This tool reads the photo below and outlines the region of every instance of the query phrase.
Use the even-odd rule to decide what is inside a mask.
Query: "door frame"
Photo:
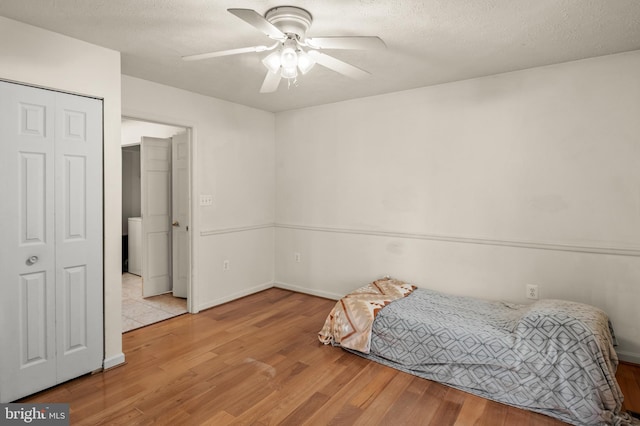
[[[195,124],[165,117],[161,117],[150,114],[138,112],[133,112],[123,109],[121,119],[125,119],[151,123],[185,128],[187,130],[189,147],[190,148],[189,169],[190,201],[189,209],[190,231],[188,235],[190,252],[188,273],[187,296],[187,311],[190,313],[198,313],[197,293],[196,278],[196,262],[198,250],[197,239],[193,237],[199,232],[199,224],[197,220],[198,215],[195,214],[197,207],[195,194],[197,194],[197,180],[193,178],[196,174],[197,165],[195,161],[196,157],[196,133]]]

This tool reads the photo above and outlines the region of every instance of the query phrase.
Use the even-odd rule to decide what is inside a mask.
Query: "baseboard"
[[[264,290],[274,287],[274,283],[270,281],[235,293],[203,303],[198,306],[198,311],[208,309],[218,305],[232,301]]]
[[[626,362],[640,365],[640,354],[632,352],[622,351],[617,350],[618,357],[621,361],[625,361]]]
[[[290,284],[282,282],[275,282],[273,286],[279,288],[283,289],[311,295],[325,298],[334,300],[338,300],[344,296],[344,294],[339,294],[316,289],[311,289]]]
[[[114,367],[124,363],[125,361],[125,357],[124,353],[120,353],[109,358],[105,358],[103,362],[103,369],[106,370]]]

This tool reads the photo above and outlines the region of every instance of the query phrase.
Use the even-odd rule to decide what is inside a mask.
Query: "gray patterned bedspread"
[[[358,354],[395,368],[493,400],[548,415],[576,425],[631,424],[631,417],[621,411],[623,396],[614,377],[618,362],[608,318],[604,312],[588,305],[558,300],[542,300],[530,305],[516,305],[448,295],[419,288],[407,297],[394,301],[379,312],[373,324],[370,354]]]

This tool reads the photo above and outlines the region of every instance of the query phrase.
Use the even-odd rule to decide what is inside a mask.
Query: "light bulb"
[[[282,78],[293,79],[297,77],[297,69],[295,65],[291,67],[287,67],[283,66],[282,68],[281,75]]]
[[[308,72],[312,69],[316,62],[314,59],[305,52],[304,51],[300,51],[298,55],[298,67],[302,73],[302,74],[306,74]]]
[[[281,55],[279,51],[277,51],[272,53],[262,60],[262,62],[266,67],[266,68],[273,73],[277,73],[279,70],[281,63]]]
[[[285,68],[296,67],[298,62],[298,58],[296,53],[294,49],[290,47],[285,47],[282,51],[280,59],[282,67]]]

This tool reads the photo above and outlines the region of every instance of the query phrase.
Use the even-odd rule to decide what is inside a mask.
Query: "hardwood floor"
[[[25,399],[19,402],[70,402],[71,425],[126,424],[223,425],[227,424],[340,425],[398,425],[402,424],[447,425],[559,425],[564,423],[549,417],[507,406],[478,397],[377,364],[337,348],[321,345],[316,337],[334,301],[277,289],[272,289],[193,315],[184,315],[123,334],[123,343],[128,364],[111,370],[77,379]],[[640,367],[621,364],[617,376],[626,398],[625,407],[640,412]]]

